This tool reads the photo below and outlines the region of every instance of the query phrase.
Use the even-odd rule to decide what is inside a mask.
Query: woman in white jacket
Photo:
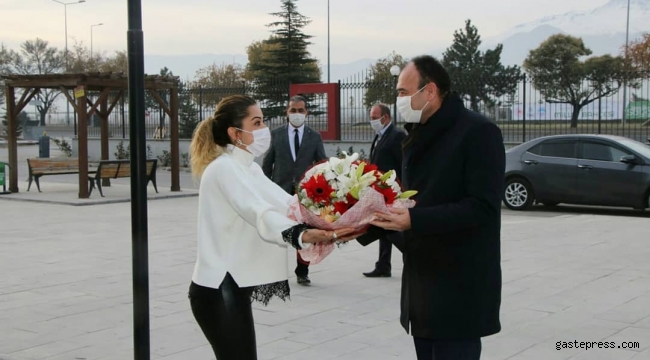
[[[251,301],[256,300],[266,305],[273,295],[285,300],[289,295],[287,245],[302,249],[312,243],[338,240],[347,241],[357,236],[349,236],[354,229],[344,229],[336,232],[312,229],[287,217],[291,196],[266,177],[254,158],[262,155],[269,149],[271,137],[269,130],[264,123],[262,112],[255,100],[246,96],[237,95],[225,98],[219,103],[213,117],[201,122],[195,130],[190,148],[191,163],[193,175],[200,178],[197,236],[197,258],[189,292],[191,307],[195,318],[212,347],[218,360],[257,360],[255,335]]]

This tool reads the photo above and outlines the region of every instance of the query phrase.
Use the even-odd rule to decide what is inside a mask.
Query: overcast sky
[[[408,57],[450,45],[454,30],[463,26],[465,19],[472,19],[484,38],[497,35],[520,23],[575,10],[588,10],[604,4],[607,0],[412,0],[389,1],[385,0],[330,0],[330,23],[331,63],[344,63],[364,58],[384,57],[393,50]],[[269,34],[266,24],[275,19],[268,13],[280,10],[280,0],[143,0],[143,11],[145,50],[146,54],[244,54],[246,46],[253,41],[266,38]],[[0,0],[0,12],[3,16],[0,22],[0,41],[10,48],[16,48],[24,40],[40,37],[59,47],[64,48],[64,6],[50,0]],[[93,31],[93,50],[107,53],[126,48],[127,14],[127,0],[88,0],[84,3],[68,6],[68,32],[70,49],[75,38],[89,45],[91,24],[105,23]],[[301,0],[297,2],[299,12],[313,20],[305,29],[306,33],[314,36],[310,50],[324,64],[327,59],[327,0]]]

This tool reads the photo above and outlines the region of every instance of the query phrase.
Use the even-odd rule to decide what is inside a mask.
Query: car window
[[[650,146],[634,140],[630,139],[618,139],[617,141],[623,145],[628,147],[632,150],[637,152],[647,158],[650,158]]]
[[[527,150],[527,152],[537,155],[541,155],[542,144],[538,144]]]
[[[618,162],[622,156],[629,155],[631,154],[618,148],[604,144],[600,143],[590,142],[584,142],[583,145],[582,158],[588,160],[592,160],[614,162]]]
[[[568,158],[575,158],[576,156],[575,151],[576,145],[575,141],[545,141],[531,148],[528,152],[541,156],[549,157]]]

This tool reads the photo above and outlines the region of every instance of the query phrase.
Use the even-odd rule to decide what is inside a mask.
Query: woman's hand
[[[356,233],[347,234],[343,236],[338,238],[337,242],[346,242],[357,239],[359,237],[365,234],[370,226],[368,225],[358,230],[356,230]]]
[[[309,229],[303,232],[302,239],[303,244],[304,243],[335,242],[347,241],[356,238],[356,233],[354,238],[349,236],[354,234],[355,228],[344,228],[333,231],[329,230]]]

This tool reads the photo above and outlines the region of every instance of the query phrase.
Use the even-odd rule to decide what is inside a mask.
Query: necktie
[[[370,159],[372,162],[374,155],[374,150],[379,137],[378,133],[374,138],[371,146],[370,153]]]
[[[297,157],[300,145],[298,129],[295,129],[294,132],[294,141],[295,157],[297,160]]]

